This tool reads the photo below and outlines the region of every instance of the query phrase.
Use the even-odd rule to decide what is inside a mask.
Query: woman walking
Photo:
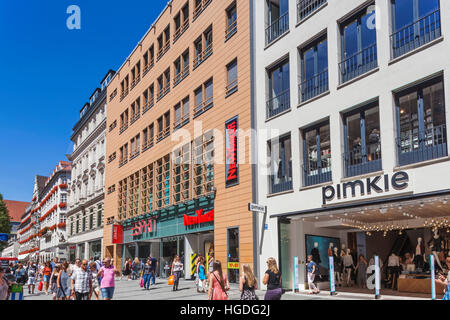
[[[203,256],[200,256],[197,267],[197,271],[198,283],[197,291],[198,293],[202,292],[206,292],[206,277],[205,260]],[[200,290],[201,288],[201,292]]]
[[[60,272],[58,273],[57,282],[57,295],[56,293],[57,300],[70,300],[70,295],[71,291],[69,288],[68,282],[69,278],[68,269],[69,265],[67,261],[66,261],[62,263],[62,264]]]
[[[179,256],[177,255],[176,255],[172,264],[171,271],[171,275],[174,275],[175,279],[173,287],[173,291],[177,291],[178,290],[179,280],[181,277],[183,269],[183,264],[181,261]]]
[[[136,257],[133,262],[132,265],[131,269],[132,271],[132,280],[136,280],[139,276],[140,262],[138,258]]]
[[[127,280],[131,280],[131,259],[129,258],[127,258],[125,262],[124,267],[122,274],[122,276],[120,280],[122,280],[123,276],[126,276],[127,278]]]
[[[50,262],[46,262],[44,266],[42,274],[43,274],[43,278],[45,293],[47,295],[49,294],[48,291],[49,290],[50,278],[52,271],[52,270],[50,266]]]
[[[317,271],[318,265],[313,261],[313,257],[314,256],[310,255],[307,258],[308,263],[307,264],[307,276],[308,282],[309,294],[318,294],[319,290],[318,289],[314,283],[315,276],[318,270]]]
[[[26,271],[22,264],[18,264],[18,267],[15,272],[16,282],[19,284],[25,284],[26,272]]]
[[[143,269],[144,289],[149,290],[150,283],[152,270],[151,260],[149,259],[147,259],[146,263],[143,268]]]
[[[104,261],[104,265],[100,268],[99,275],[102,278],[100,286],[101,290],[102,298],[105,300],[111,300],[113,297],[115,287],[115,283],[114,278],[116,271],[115,267],[111,264],[111,258],[106,258]]]
[[[97,266],[96,262],[92,261],[90,264],[90,269],[92,276],[92,286],[93,292],[96,298],[96,300],[99,300],[100,288],[98,279],[98,275]]]
[[[357,274],[357,284],[359,288],[364,288],[366,287],[367,277],[367,269],[368,263],[362,254],[359,257],[359,261],[356,267],[355,271]]]
[[[27,281],[28,287],[28,294],[34,294],[36,281],[37,273],[37,266],[31,261],[29,261],[28,270],[27,268],[28,279],[28,283]]]
[[[263,279],[263,284],[267,286],[267,291],[265,295],[265,300],[280,300],[282,295],[281,280],[281,273],[279,270],[275,259],[271,257],[267,262],[268,268]]]
[[[258,300],[258,296],[257,298],[255,291],[257,288],[257,280],[248,264],[244,264],[243,267],[243,273],[240,278],[239,287],[241,293],[241,297],[240,300]]]
[[[58,286],[57,287],[58,281],[58,276],[60,272],[61,268],[61,265],[59,264],[55,264],[55,267],[54,267],[50,277],[50,287],[52,295],[52,299],[55,300],[57,300],[57,296]]]
[[[5,276],[5,270],[0,265],[0,301],[7,300],[8,300],[9,294],[9,283]]]
[[[218,260],[216,260],[213,265],[213,271],[210,275],[209,282],[210,284],[208,294],[208,300],[228,300],[228,296],[227,292],[229,289],[229,283],[226,275],[223,274],[222,269],[221,262]]]

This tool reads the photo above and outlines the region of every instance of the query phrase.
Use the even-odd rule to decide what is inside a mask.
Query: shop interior
[[[339,211],[338,210],[317,214],[292,217],[289,222],[281,225],[281,260],[287,272],[291,271],[290,266],[286,266],[288,251],[291,257],[297,255],[303,266],[299,276],[308,289],[304,265],[307,255],[312,255],[314,260],[320,267],[320,275],[316,275],[316,282],[321,290],[330,290],[329,265],[329,256],[333,256],[336,291],[373,294],[373,272],[370,266],[374,264],[374,255],[379,256],[381,271],[381,294],[390,295],[430,298],[431,291],[430,254],[434,257],[435,274],[447,275],[449,271],[444,259],[450,254],[450,197],[438,197],[372,206],[368,206]],[[436,284],[437,297],[442,296],[444,287]],[[292,282],[286,285],[292,288]]]

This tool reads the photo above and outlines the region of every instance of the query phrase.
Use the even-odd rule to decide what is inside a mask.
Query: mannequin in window
[[[369,156],[374,159],[371,160],[373,160],[378,159],[379,147],[380,133],[378,129],[374,128],[371,132],[369,136]]]
[[[347,287],[349,287],[352,285],[351,282],[351,275],[352,269],[355,269],[353,258],[351,254],[351,250],[348,248],[346,252],[346,256],[345,254],[343,258],[344,274],[344,279]]]
[[[437,264],[442,271],[444,270],[440,261],[440,253],[442,252],[443,244],[443,239],[439,234],[438,229],[434,230],[434,234],[430,241],[428,243],[429,248],[430,248],[435,259],[435,264]]]
[[[333,256],[333,250],[334,244],[332,243],[329,244],[328,252],[328,256]]]
[[[320,253],[318,249],[318,242],[314,242],[314,248],[312,249],[310,254],[313,256],[313,260],[318,266],[321,262]]]
[[[342,273],[343,269],[342,271],[343,266],[342,262],[342,258],[339,253],[338,251],[338,247],[334,247],[333,250],[334,265],[335,281],[336,285],[342,286],[342,278],[343,280]]]
[[[416,269],[420,269],[423,270],[424,268],[424,259],[425,249],[424,245],[423,240],[420,236],[417,240],[417,243],[415,251],[414,263],[416,267]]]
[[[347,245],[343,244],[342,243],[341,248],[340,255],[342,259],[346,254],[346,246]]]
[[[389,256],[388,261],[388,278],[391,284],[392,289],[396,288],[397,284],[397,281],[400,269],[400,260],[398,256],[394,253],[393,253]]]

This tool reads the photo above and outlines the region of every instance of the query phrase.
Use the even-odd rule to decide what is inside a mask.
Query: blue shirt
[[[156,269],[157,259],[155,258],[151,258],[150,260],[151,264],[151,267],[154,272]]]
[[[315,271],[317,271],[317,267],[318,268],[316,263],[313,261],[312,261],[308,263],[307,266],[307,272],[309,273],[313,273],[313,268],[315,265],[316,269]]]

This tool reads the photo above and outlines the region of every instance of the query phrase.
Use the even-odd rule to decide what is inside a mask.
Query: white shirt
[[[394,255],[390,255],[392,256],[389,256],[388,262],[388,266],[391,267],[400,266],[399,259],[399,257]]]
[[[343,262],[345,267],[352,266],[353,264],[353,259],[351,255],[345,255],[343,258]]]

